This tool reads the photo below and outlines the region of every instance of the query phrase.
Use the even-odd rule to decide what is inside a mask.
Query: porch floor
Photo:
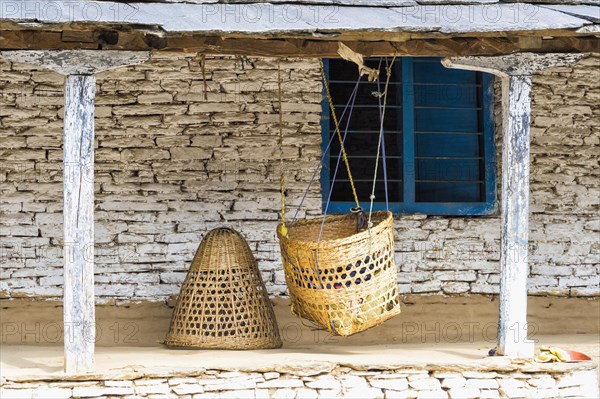
[[[96,374],[113,378],[160,375],[184,375],[208,369],[246,371],[267,371],[294,372],[323,370],[340,365],[358,369],[378,369],[411,368],[435,370],[485,370],[558,371],[583,366],[583,363],[560,364],[516,363],[502,357],[487,357],[487,352],[494,344],[486,341],[447,343],[398,343],[382,345],[357,345],[338,341],[296,345],[287,343],[282,349],[249,351],[204,350],[171,350],[159,344],[150,347],[130,346],[96,347]],[[5,345],[0,348],[0,371],[2,380],[21,381],[62,379],[66,377],[62,371],[63,357],[63,346]],[[597,364],[600,359],[600,345],[597,334],[570,334],[537,337],[537,344],[554,345],[583,352],[591,356]]]

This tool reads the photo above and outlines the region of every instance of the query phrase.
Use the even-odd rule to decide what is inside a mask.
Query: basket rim
[[[265,349],[276,349],[282,347],[282,341],[279,335],[279,330],[275,329],[275,335],[258,338],[236,337],[233,336],[226,340],[216,337],[206,340],[196,337],[190,338],[190,336],[177,336],[173,335],[169,332],[168,336],[161,343],[166,346],[173,349],[217,349],[242,350]]]
[[[379,230],[383,229],[385,225],[393,220],[393,215],[391,211],[387,210],[388,211],[375,211],[370,214],[386,214],[386,216],[381,220],[374,224],[372,228],[346,237],[327,240],[316,241],[312,241],[296,238],[292,239],[282,234],[282,223],[279,223],[276,230],[279,240],[293,241],[308,246],[318,248],[325,246],[338,246],[344,243],[358,241],[368,238],[370,234]],[[294,225],[309,225],[323,222],[322,221],[322,216],[317,218],[305,219],[296,221],[292,224],[286,226],[288,231],[294,228]],[[347,213],[342,215],[334,215],[326,216],[326,222],[334,220],[347,218],[351,213]]]

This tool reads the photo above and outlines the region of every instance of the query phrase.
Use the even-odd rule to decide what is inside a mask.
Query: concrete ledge
[[[276,314],[284,342],[283,348],[275,350],[246,351],[170,350],[160,344],[168,328],[172,308],[165,303],[129,303],[97,306],[99,345],[96,351],[96,372],[89,374],[67,374],[63,373],[62,310],[60,302],[39,302],[28,300],[3,301],[1,314],[2,328],[0,361],[2,398],[73,398],[106,397],[117,399],[128,397],[197,399],[208,398],[324,398],[345,397],[370,398],[559,397],[598,397],[598,370],[595,362],[543,364],[486,356],[496,342],[497,303],[493,297],[479,296],[463,297],[415,296],[404,298],[403,313],[380,326],[348,338],[334,337],[323,331],[316,330],[290,313],[288,299],[274,299]],[[598,299],[530,297],[531,338],[539,344],[554,345],[587,353],[597,362],[600,355],[598,332]]]
[[[390,398],[539,397],[599,397],[595,362],[548,364],[511,361],[505,358],[485,358],[485,347],[481,343],[463,344],[420,344],[350,347],[322,345],[302,348],[288,348],[266,351],[217,351],[169,350],[163,347],[127,348],[99,348],[96,358],[97,372],[90,374],[67,375],[62,372],[62,347],[4,346],[2,350],[2,398],[75,398],[98,397],[123,398],[127,397],[199,399],[204,398]]]

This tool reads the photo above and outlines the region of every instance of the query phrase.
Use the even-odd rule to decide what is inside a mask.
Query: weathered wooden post
[[[442,60],[445,66],[451,68],[474,70],[491,73],[502,78],[503,135],[502,141],[501,242],[500,265],[500,297],[497,354],[515,358],[528,358],[534,355],[534,343],[527,338],[527,278],[529,273],[528,260],[529,183],[530,152],[530,119],[532,74],[547,68],[572,64],[582,58],[583,54],[538,54],[524,53],[493,57],[459,57]]]
[[[149,59],[149,52],[73,50],[64,51],[15,51],[1,52],[0,56],[11,61],[34,64],[65,75],[64,106],[64,160],[63,202],[64,238],[63,245],[64,267],[63,303],[65,372],[70,373],[81,373],[93,371],[95,340],[94,255],[94,105],[96,82],[94,73],[123,66],[140,63]]]
[[[68,75],[65,80],[64,101],[64,160],[63,201],[64,239],[63,243],[64,269],[64,326],[65,368],[66,372],[85,372],[93,369],[94,363],[95,323],[94,288],[94,158],[94,117],[95,77],[91,75]]]

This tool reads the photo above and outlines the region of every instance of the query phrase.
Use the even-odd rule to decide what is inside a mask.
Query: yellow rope
[[[351,187],[353,196],[358,209],[360,206],[355,186],[351,172],[349,163],[346,152],[344,146],[343,139],[340,131],[339,124],[336,114],[329,86],[326,77],[323,62],[320,58],[321,73],[329,104],[336,131],[339,141],[341,149],[343,159],[346,166],[347,172]]]
[[[285,221],[285,214],[286,210],[285,203],[285,186],[283,154],[283,122],[282,99],[282,84],[281,74],[280,61],[278,58],[278,96],[279,118],[279,135],[280,169],[280,180],[281,202],[282,234],[287,237],[287,229]]]

